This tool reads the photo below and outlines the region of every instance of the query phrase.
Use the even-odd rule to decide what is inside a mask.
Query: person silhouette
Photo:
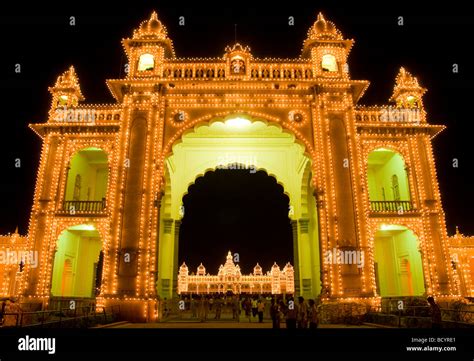
[[[433,329],[437,329],[442,327],[442,320],[441,311],[439,305],[437,304],[432,296],[428,296],[427,300],[430,306],[430,310],[432,322],[432,327]]]

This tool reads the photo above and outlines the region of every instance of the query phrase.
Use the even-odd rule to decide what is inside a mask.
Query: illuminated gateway
[[[434,295],[440,299],[451,300],[474,295],[474,240],[459,233],[448,238],[433,154],[433,139],[445,126],[431,124],[423,104],[424,87],[404,67],[399,70],[390,99],[382,106],[365,106],[360,101],[370,81],[351,79],[348,57],[354,41],[346,39],[333,23],[319,15],[307,34],[300,56],[292,59],[256,58],[249,48],[235,43],[216,58],[179,58],[165,29],[155,13],[122,42],[127,58],[126,75],[106,82],[115,102],[106,104],[85,103],[74,67],[63,73],[49,90],[53,98],[46,118],[30,126],[43,142],[28,233],[26,237],[14,235],[0,237],[0,251],[12,250],[35,251],[39,266],[0,262],[0,296],[17,296],[32,309],[57,308],[60,301],[95,302],[99,305],[119,305],[123,318],[138,321],[156,321],[161,300],[178,297],[178,253],[183,197],[199,176],[250,158],[248,167],[274,178],[288,197],[294,249],[294,293],[311,299],[320,296],[324,307],[344,307],[347,302],[378,306],[383,298]],[[360,263],[328,261],[331,254],[364,255]]]
[[[241,274],[240,266],[234,264],[231,252],[229,251],[224,265],[220,265],[219,270],[217,275],[206,274],[206,270],[202,263],[198,266],[196,274],[189,275],[189,270],[185,263],[180,267],[178,277],[178,294],[195,293],[195,294],[212,293],[226,293],[230,291],[234,294],[246,293],[253,294],[294,294],[294,270],[290,263],[286,264],[282,271],[276,262],[268,273],[263,274],[261,266],[258,264],[254,267],[253,274],[245,275]]]

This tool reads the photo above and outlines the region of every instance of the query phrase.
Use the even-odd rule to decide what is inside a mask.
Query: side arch
[[[65,186],[63,199],[66,203],[68,202],[75,207],[75,211],[89,211],[91,205],[86,202],[105,202],[110,176],[109,157],[106,151],[101,148],[91,146],[82,148],[76,151],[71,155],[67,164]],[[98,208],[105,208],[105,203],[103,206]]]
[[[396,211],[399,209],[402,211],[410,211],[412,208],[412,195],[409,178],[407,170],[407,164],[401,154],[389,148],[382,147],[378,147],[369,152],[366,159],[366,179],[371,209],[373,211]]]
[[[379,223],[373,236],[374,254],[374,273],[376,285],[376,293],[382,297],[393,297],[422,296],[426,294],[426,286],[424,268],[424,260],[422,256],[422,248],[421,241],[418,235],[410,228],[398,223]]]
[[[100,234],[97,228],[93,225],[84,223],[71,226],[64,229],[59,235],[56,242],[56,250],[53,260],[53,268],[50,293],[53,297],[66,298],[94,298],[98,292],[96,288],[98,277],[100,280],[102,275],[97,274],[100,255],[103,248],[103,242]]]

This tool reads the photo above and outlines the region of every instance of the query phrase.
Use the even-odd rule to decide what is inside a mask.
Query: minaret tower
[[[326,20],[322,13],[319,13],[316,21],[313,26],[309,29],[307,38],[303,44],[302,57],[311,59],[313,66],[313,72],[316,76],[320,76],[328,78],[336,78],[347,77],[348,69],[347,58],[353,44],[354,40],[345,40],[340,32],[332,22]]]

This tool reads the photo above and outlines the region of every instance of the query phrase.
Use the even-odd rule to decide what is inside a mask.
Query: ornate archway
[[[310,159],[305,153],[305,148],[295,140],[294,135],[283,129],[278,125],[235,115],[212,121],[185,132],[179,142],[172,146],[173,153],[165,158],[164,195],[161,202],[158,243],[158,279],[157,290],[161,297],[173,298],[177,285],[178,265],[177,255],[182,209],[182,200],[190,185],[194,183],[196,178],[202,176],[208,171],[218,169],[227,165],[238,163],[256,170],[263,170],[277,180],[290,200],[290,216],[293,232],[295,259],[295,292],[312,298],[320,292],[319,260],[318,219],[311,183]]]

